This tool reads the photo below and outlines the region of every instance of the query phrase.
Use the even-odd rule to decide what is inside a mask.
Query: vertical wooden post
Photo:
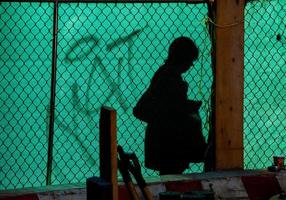
[[[216,19],[215,23],[216,31],[216,73],[215,77],[216,81],[216,93],[215,102],[216,106],[215,110],[216,154],[215,170],[239,169],[243,169],[243,100],[244,78],[243,74],[244,68],[244,10],[245,0],[216,0]]]
[[[118,191],[117,170],[117,139],[116,132],[117,134],[116,121],[116,112],[114,109],[107,107],[103,107],[101,108],[100,119],[100,177],[109,182],[112,184],[112,200],[118,200]]]

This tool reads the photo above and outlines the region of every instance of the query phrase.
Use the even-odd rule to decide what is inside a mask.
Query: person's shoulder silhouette
[[[181,75],[191,68],[194,62],[198,57],[199,51],[195,43],[189,37],[179,37],[172,42],[169,48],[168,56],[165,62],[155,73],[148,88],[139,100],[133,111],[134,116],[143,121],[147,122],[145,142],[145,166],[151,169],[159,170],[161,174],[169,173],[180,173],[187,167],[190,161],[197,161],[202,159],[196,151],[199,148],[197,144],[205,145],[204,137],[198,136],[194,136],[192,129],[194,129],[194,119],[192,122],[190,119],[191,114],[197,112],[200,106],[195,107],[194,101],[189,100],[187,95],[188,89],[188,83],[184,81]],[[194,155],[186,155],[183,148],[185,141],[189,141]],[[201,130],[198,130],[199,134],[201,134]],[[196,128],[201,129],[201,126]],[[197,141],[199,138],[200,142]]]

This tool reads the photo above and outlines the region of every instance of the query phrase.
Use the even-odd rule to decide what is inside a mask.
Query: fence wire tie
[[[227,28],[236,26],[244,23],[243,19],[242,21],[240,21],[233,23],[224,25],[218,24],[213,21],[212,20],[211,18],[207,17],[205,20],[206,25],[208,23],[210,23],[219,28]]]

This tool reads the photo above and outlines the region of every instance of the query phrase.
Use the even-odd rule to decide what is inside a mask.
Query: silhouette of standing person
[[[188,83],[182,79],[182,74],[189,70],[195,60],[198,58],[199,52],[198,48],[192,40],[186,37],[179,37],[172,42],[169,48],[168,57],[165,62],[155,73],[148,88],[137,103],[133,110],[133,113],[135,117],[147,123],[145,139],[145,165],[147,168],[160,171],[160,175],[169,174],[181,174],[184,170],[188,168],[190,162],[203,162],[206,145],[202,132],[201,122],[198,111],[201,105],[201,101],[193,101],[188,99],[187,95],[188,87]]]

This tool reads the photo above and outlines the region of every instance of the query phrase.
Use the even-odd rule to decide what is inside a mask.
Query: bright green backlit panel
[[[245,165],[247,169],[260,168],[266,168],[273,164],[272,155],[286,155],[286,48],[286,0],[278,0],[268,1],[264,0],[262,1],[255,1],[247,5],[245,11],[245,75],[244,126]]]
[[[27,187],[43,185],[45,182],[47,151],[47,123],[49,119],[50,79],[51,74],[52,32],[52,16],[53,8],[48,4],[23,4],[15,3],[10,5],[9,3],[0,3],[0,82],[1,98],[0,102],[1,106],[0,119],[1,117],[0,150],[0,189],[18,187]]]
[[[205,101],[203,114],[205,118],[210,87],[212,81],[208,55],[210,49],[208,36],[204,22],[206,15],[206,7],[202,5],[169,4],[65,4],[60,7],[59,14],[60,18],[59,27],[59,61],[57,85],[56,141],[55,146],[56,155],[55,160],[56,164],[54,182],[60,182],[73,179],[80,180],[86,175],[90,176],[98,171],[99,161],[98,156],[99,148],[98,144],[99,135],[98,130],[99,110],[101,105],[111,106],[118,111],[118,142],[128,150],[134,151],[143,162],[144,130],[146,125],[135,119],[132,114],[132,108],[149,83],[150,79],[155,71],[164,61],[167,55],[167,48],[172,40],[181,35],[191,36],[201,48],[201,56],[195,67],[185,76],[190,84],[190,97],[200,99]],[[145,175],[154,173],[143,169]],[[194,166],[196,171],[201,170],[200,166]]]
[[[201,112],[204,125],[204,134],[207,135],[209,128],[207,118],[209,108],[210,88],[212,81],[212,74],[210,66],[210,43],[205,22],[207,9],[205,5],[179,4],[175,3],[167,4],[60,4],[59,11],[58,51],[57,70],[54,154],[52,180],[53,185],[77,182],[85,182],[85,178],[99,174],[99,109],[103,104],[117,109],[118,142],[128,151],[133,151],[138,155],[143,166],[144,129],[146,125],[133,117],[132,108],[149,83],[150,79],[166,57],[169,44],[174,38],[183,35],[193,38],[200,48],[200,56],[194,67],[184,76],[189,84],[189,98],[203,101]],[[52,55],[53,4],[41,3],[0,3],[0,67],[1,110],[0,114],[2,130],[0,136],[0,189],[28,187],[45,185],[49,121]],[[286,105],[285,30],[286,20],[285,0],[278,0],[247,3],[245,17],[245,80],[244,123],[245,168],[264,168],[270,165],[272,154],[285,154]],[[202,165],[192,165],[188,171],[197,172],[202,171]],[[157,175],[152,171],[143,169],[144,175]]]
[[[59,4],[59,20],[55,123],[54,152],[52,184],[63,184],[73,182],[85,182],[85,178],[99,174],[99,110],[102,105],[111,106],[117,110],[118,142],[128,151],[135,151],[143,165],[144,130],[146,125],[133,117],[132,108],[147,86],[153,74],[164,61],[167,55],[167,49],[173,39],[179,36],[184,35],[193,38],[200,48],[200,56],[194,67],[184,76],[190,85],[188,97],[204,101],[201,111],[204,123],[204,135],[208,133],[207,113],[209,108],[210,87],[212,82],[212,75],[210,65],[210,44],[205,21],[207,14],[206,5],[176,4],[178,3],[164,4],[74,4]],[[53,4],[40,3],[3,3],[0,8],[1,46],[1,126],[4,127],[1,133],[1,154],[0,189],[7,188],[36,186],[45,185],[47,151],[47,142],[49,122],[49,106],[52,51],[52,34]],[[194,165],[188,170],[195,171],[202,171],[202,165]],[[143,168],[144,175],[156,175],[153,171],[149,171]]]

